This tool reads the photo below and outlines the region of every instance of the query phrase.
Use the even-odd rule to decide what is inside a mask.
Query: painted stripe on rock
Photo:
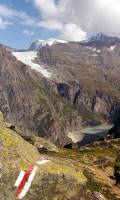
[[[42,165],[48,162],[52,162],[51,161],[46,159],[43,157],[41,157],[38,161],[34,162],[33,166],[30,166],[28,170],[26,172],[22,171],[20,173],[15,183],[15,186],[18,187],[16,191],[16,196],[20,199],[22,199],[26,194],[29,190],[35,175],[37,170],[37,168],[36,164]]]
[[[48,160],[42,160],[35,162],[40,165],[44,164],[51,161]]]
[[[37,170],[37,166],[35,166],[32,171],[30,176],[29,177],[28,181],[26,182],[23,189],[19,195],[18,196],[19,199],[22,199],[26,194],[29,190],[33,180],[35,176]]]
[[[16,191],[16,197],[17,195],[18,197],[21,192],[25,184],[28,180],[31,173],[33,169],[33,167],[30,167],[26,172],[21,182]]]
[[[14,185],[16,187],[18,187],[23,178],[25,174],[25,172],[23,171],[21,171]]]

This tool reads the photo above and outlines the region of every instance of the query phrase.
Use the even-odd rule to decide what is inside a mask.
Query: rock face
[[[115,45],[117,44],[115,43],[120,44],[120,39],[116,37],[108,36],[101,33],[99,33],[95,36],[92,36],[88,42],[82,44],[85,45],[90,45],[100,47],[105,47],[105,46],[109,47]]]
[[[53,46],[49,46],[45,47],[40,50],[38,55],[37,62],[47,64],[57,75],[57,84],[55,87],[59,95],[71,102],[74,106],[80,113],[82,117],[87,124],[98,123],[105,121],[114,121],[117,113],[120,106],[120,100],[119,87],[120,79],[118,75],[120,71],[119,67],[120,61],[120,41],[118,38],[114,38],[102,35],[99,35],[95,38],[91,39],[91,42],[85,43],[76,43],[72,42],[67,44],[57,44]]]
[[[27,141],[36,147],[40,153],[43,152],[43,153],[48,152],[58,152],[59,150],[54,144],[47,140],[40,137],[34,136],[35,135],[31,136],[21,135],[23,134],[20,135]]]
[[[60,146],[66,144],[69,140],[66,135],[67,129],[76,128],[80,128],[82,124],[81,122],[81,118],[78,114],[72,107],[70,103],[65,101],[58,95],[52,90],[51,81],[46,80],[42,77],[40,73],[37,73],[29,67],[18,61],[16,59],[11,53],[4,48],[4,46],[0,46],[0,109],[2,112],[6,121],[22,130],[26,135],[35,134],[39,136],[49,138],[56,144]]]
[[[120,121],[118,120],[113,127],[109,130],[108,135],[109,135],[116,139],[119,138],[120,138]]]
[[[90,193],[89,200],[106,200],[106,199],[102,194],[98,192],[95,192],[91,194]]]
[[[40,50],[37,57],[34,61],[40,65],[44,65],[44,68],[48,68],[52,75],[53,76],[49,79],[44,78],[41,74],[15,59],[15,57],[4,46],[0,45],[0,109],[2,112],[6,121],[22,130],[27,135],[36,135],[41,137],[48,138],[53,142],[59,146],[69,145],[71,141],[67,136],[68,132],[81,130],[83,126],[92,125],[96,125],[105,122],[115,122],[119,116],[120,104],[120,96],[119,89],[120,78],[119,76],[120,70],[119,66],[120,62],[120,45],[118,39],[100,35],[96,40],[94,37],[95,45],[88,43],[85,44],[72,42],[55,44],[51,46],[47,45],[43,46]],[[104,42],[104,45],[98,45],[100,41]]]
[[[118,155],[115,163],[114,170],[114,176],[116,181],[116,185],[120,183],[120,155]]]

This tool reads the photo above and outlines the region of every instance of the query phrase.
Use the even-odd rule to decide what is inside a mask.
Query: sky
[[[9,46],[21,49],[26,49],[30,46],[31,42],[37,39],[41,39],[56,38],[63,39],[69,41],[80,41],[84,40],[97,33],[101,32],[108,35],[120,37],[120,0],[0,0],[0,42]]]

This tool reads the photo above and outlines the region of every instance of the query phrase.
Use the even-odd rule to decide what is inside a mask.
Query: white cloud
[[[120,38],[120,0],[74,0],[59,0],[56,5],[56,0],[32,0],[37,8],[38,9],[40,10],[40,15],[41,15],[44,22],[43,26],[44,28],[48,21],[51,22],[51,26],[49,23],[48,29],[52,29],[53,23],[52,23],[54,19],[57,23],[58,23],[62,24],[61,29],[62,36],[65,37],[71,38],[72,40],[76,40],[82,37],[75,36],[75,31],[77,31],[78,35],[81,31],[85,33],[92,34],[96,32],[102,32],[106,34],[119,36]],[[70,23],[74,24],[74,27],[70,28]],[[53,29],[55,29],[54,25]],[[58,29],[58,25],[57,28],[55,28]]]
[[[85,40],[87,35],[86,32],[83,31],[80,27],[75,24],[71,23],[67,24],[66,24],[61,31],[61,38],[66,39],[64,40],[73,41],[71,40],[76,41],[80,41]]]
[[[20,23],[24,24],[25,26],[40,27],[53,30],[57,30],[60,32],[60,36],[64,39],[78,41],[85,39],[87,35],[99,32],[103,32],[104,34],[113,35],[120,37],[120,0],[64,0],[58,0],[56,4],[56,0],[26,0],[26,2],[33,2],[35,6],[40,12],[40,19],[36,19],[30,16],[26,13],[22,11],[18,11],[7,6],[0,4],[0,18],[6,22],[6,25],[13,21],[13,19],[19,19]]]
[[[12,23],[8,21],[4,20],[1,18],[0,19],[0,29],[4,29],[11,25],[12,25]]]
[[[29,36],[33,36],[34,34],[34,32],[26,29],[22,31],[23,34]]]
[[[45,20],[47,21],[42,21],[38,23],[38,26],[49,29],[57,30],[61,30],[63,28],[63,24],[61,22],[54,20],[47,20],[49,21]]]
[[[37,8],[40,9],[41,13],[42,12],[44,18],[55,17],[57,15],[58,11],[58,9],[56,5],[54,0],[34,0],[34,2]]]
[[[0,16],[8,18],[11,18],[18,17],[22,19],[27,18],[27,14],[25,12],[21,11],[17,11],[8,7],[9,6],[4,5],[0,5]]]
[[[11,20],[12,21],[14,19],[18,19],[21,21],[19,22],[27,26],[36,26],[36,24],[37,24],[35,20],[26,13],[22,11],[18,11],[8,7],[9,6],[4,5],[0,5],[0,17]]]

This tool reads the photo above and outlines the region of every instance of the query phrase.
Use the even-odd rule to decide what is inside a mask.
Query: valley
[[[9,50],[2,44],[0,48],[1,54],[0,53],[1,59],[1,92],[0,109],[3,113],[5,120],[14,125],[23,132],[28,135],[35,134],[49,139],[58,146],[64,146],[70,144],[72,141],[71,137],[78,142],[84,132],[82,130],[90,125],[92,127],[106,123],[115,123],[119,117],[120,102],[119,87],[119,62],[120,64],[119,55],[120,48],[119,45],[119,39],[97,34],[99,35],[92,39],[87,43],[68,42],[51,39],[48,43],[44,41],[35,41],[28,50],[17,51]],[[75,136],[68,137],[68,133]],[[78,137],[79,130],[81,134]],[[102,129],[104,134],[104,126]],[[90,132],[94,133],[94,129]],[[99,139],[99,133],[97,137]]]
[[[120,200],[120,0],[30,0],[0,0],[0,200],[110,200]]]
[[[14,50],[0,44],[0,108],[1,112],[0,137],[0,175],[2,184],[0,187],[0,198],[7,200],[16,200],[15,193],[14,183],[20,169],[23,171],[29,170],[28,166],[34,162],[38,157],[47,159],[51,163],[45,164],[45,169],[41,166],[36,166],[38,176],[33,180],[32,187],[25,198],[27,200],[38,200],[39,198],[53,200],[53,198],[60,200],[67,199],[79,200],[79,195],[84,200],[118,200],[120,195],[119,185],[115,185],[117,179],[119,179],[119,172],[114,170],[119,168],[117,158],[119,157],[120,119],[120,101],[119,84],[120,60],[119,56],[120,48],[118,40],[106,36],[100,35],[97,41],[92,39],[92,43],[58,42],[50,41],[50,45],[42,41],[32,43],[30,50]],[[100,44],[101,37],[105,39],[104,43]],[[5,179],[9,184],[8,188],[3,186],[6,184]],[[45,183],[48,189],[43,188]],[[11,199],[9,197],[10,193]]]

